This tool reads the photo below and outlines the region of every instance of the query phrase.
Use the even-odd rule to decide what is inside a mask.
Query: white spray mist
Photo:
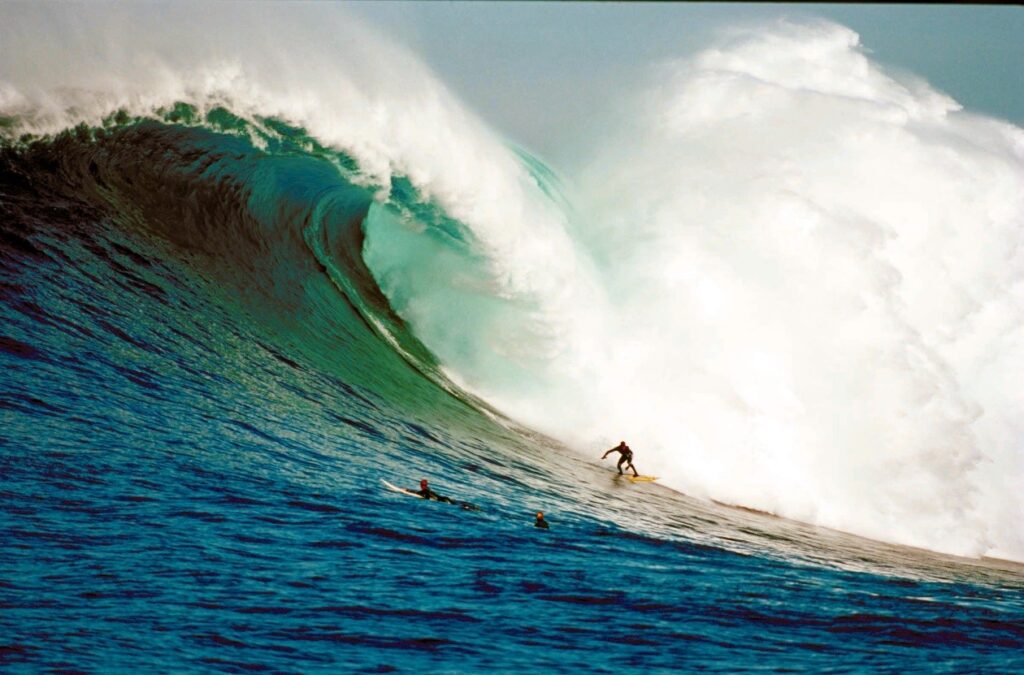
[[[918,80],[889,76],[863,54],[856,34],[835,24],[778,24],[724,38],[718,47],[664,68],[661,81],[639,104],[635,124],[613,136],[582,180],[592,219],[580,235],[608,275],[613,316],[601,377],[610,384],[602,405],[592,401],[609,433],[634,438],[640,464],[685,490],[880,539],[962,554],[1024,558],[1024,399],[1018,385],[1024,373],[1024,130],[960,111],[958,104]],[[599,439],[564,430],[591,446]]]

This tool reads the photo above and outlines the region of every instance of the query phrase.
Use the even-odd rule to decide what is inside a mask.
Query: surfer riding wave
[[[640,476],[632,461],[633,453],[631,449],[624,441],[620,441],[620,444],[606,451],[601,459],[606,459],[611,452],[620,452],[620,457],[617,464],[618,473],[623,476],[623,465],[633,471],[635,477]]]

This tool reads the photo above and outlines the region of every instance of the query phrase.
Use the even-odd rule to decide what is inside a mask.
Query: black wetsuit
[[[418,495],[425,499],[452,504],[456,504],[467,510],[479,510],[479,507],[469,502],[458,502],[446,496],[439,495],[428,488],[424,488],[416,492]]]
[[[620,475],[624,473],[622,469],[624,464],[633,471],[635,476],[639,475],[635,467],[632,463],[633,452],[629,447],[623,443],[611,449],[605,453],[605,458],[611,451],[616,451],[620,453],[620,458],[617,463],[617,468]]]
[[[423,488],[417,492],[422,498],[448,503],[456,503],[451,498],[439,495],[428,488]]]
[[[542,518],[538,518],[535,523],[535,527],[545,529],[549,529],[549,525],[548,525],[547,521]]]

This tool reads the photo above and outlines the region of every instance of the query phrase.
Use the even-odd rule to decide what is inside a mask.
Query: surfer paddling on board
[[[620,452],[620,457],[617,464],[618,473],[623,476],[623,465],[632,470],[635,477],[639,475],[635,467],[632,462],[633,453],[629,446],[624,441],[620,441],[619,445],[612,448],[605,452],[601,459],[606,459],[609,454],[613,452]]]
[[[441,502],[454,503],[454,501],[448,497],[440,495],[430,489],[426,479],[421,479],[420,484],[420,490],[417,492],[422,498]]]
[[[421,479],[420,484],[420,490],[414,493],[425,499],[441,502],[460,505],[462,508],[470,510],[479,510],[477,506],[467,502],[457,502],[449,497],[440,495],[430,489],[427,479]]]

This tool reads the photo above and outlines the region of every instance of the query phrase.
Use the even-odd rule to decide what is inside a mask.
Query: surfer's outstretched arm
[[[625,442],[626,441],[621,441],[618,445],[606,451],[602,457],[604,460],[611,452],[618,452],[624,456],[629,452],[629,449]]]

